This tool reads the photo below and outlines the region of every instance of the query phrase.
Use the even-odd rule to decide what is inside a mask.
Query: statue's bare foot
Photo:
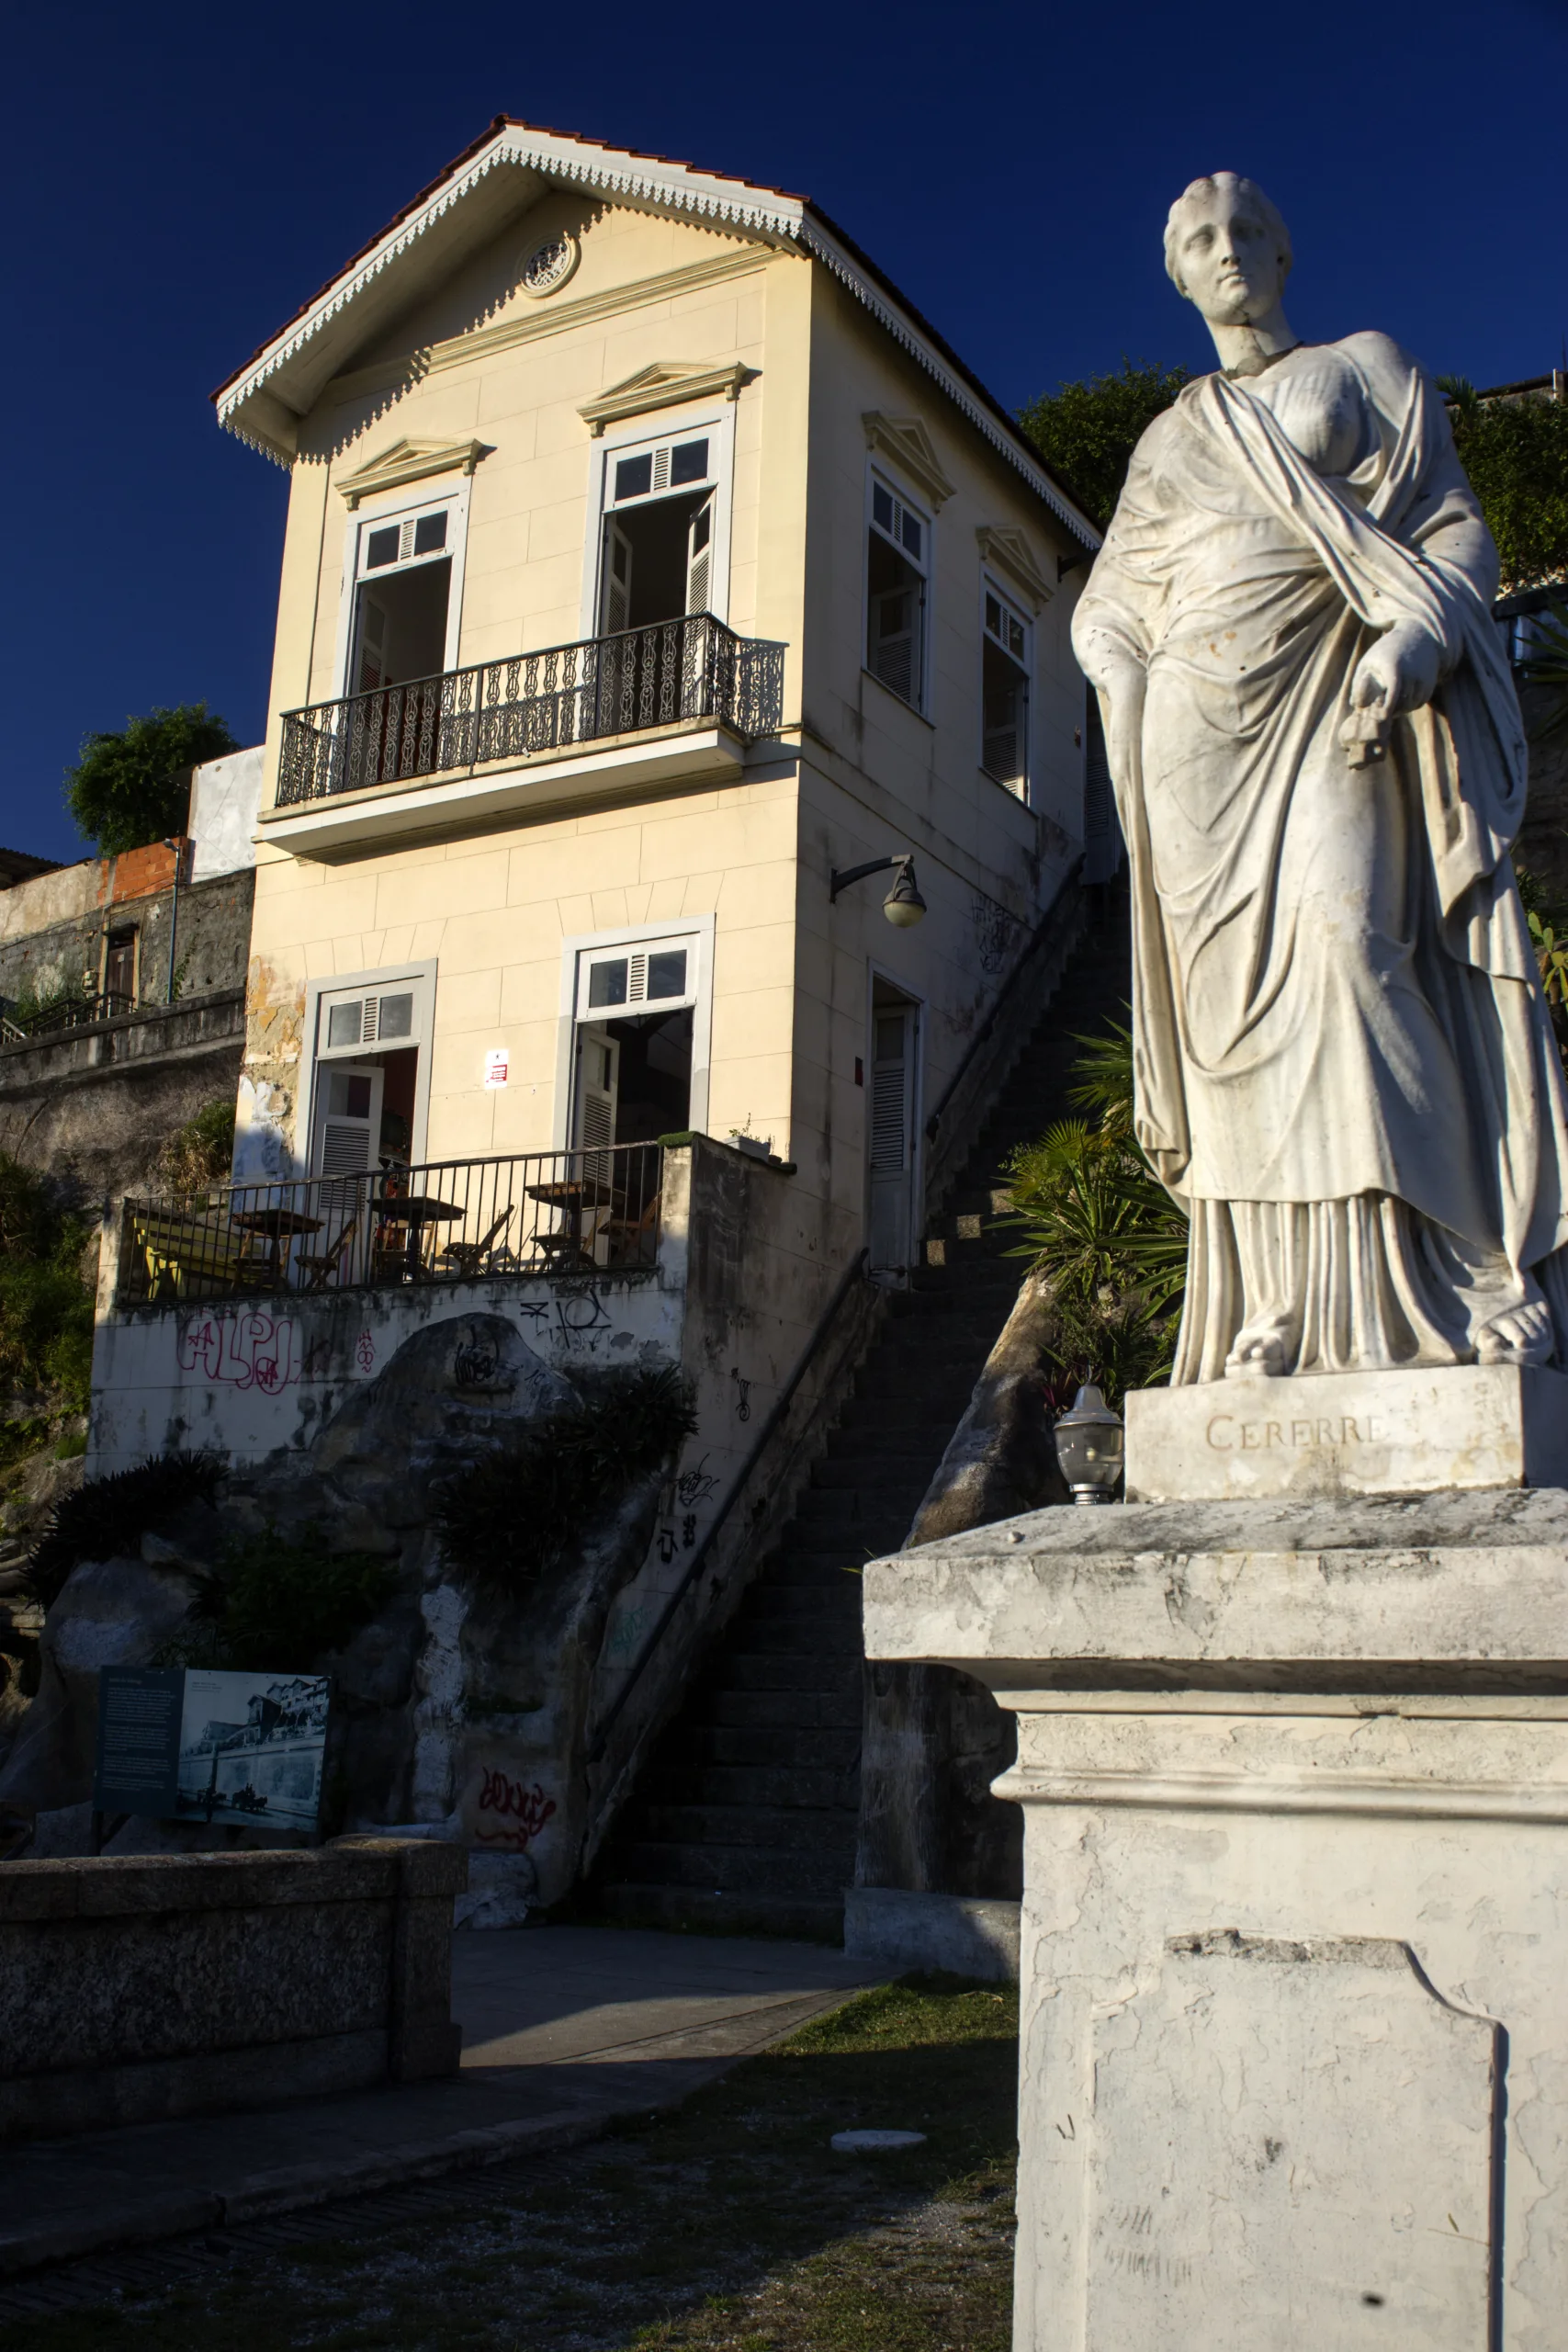
[[[1477,1361],[1483,1363],[1546,1364],[1554,1353],[1555,1339],[1551,1313],[1546,1301],[1539,1293],[1492,1317],[1476,1330],[1475,1340]]]
[[[1254,1376],[1282,1377],[1287,1374],[1288,1329],[1282,1318],[1263,1318],[1242,1327],[1226,1359],[1225,1376],[1237,1378]]]

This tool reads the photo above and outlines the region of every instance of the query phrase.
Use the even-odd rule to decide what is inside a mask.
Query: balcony
[[[115,1311],[181,1307],[272,1295],[295,1297],[495,1280],[582,1278],[650,1272],[658,1262],[664,1149],[651,1142],[595,1149],[423,1164],[407,1169],[234,1186],[123,1202]]]
[[[721,729],[747,744],[775,732],[782,719],[784,650],[780,642],[742,639],[710,614],[699,614],[387,687],[285,713],[276,809],[291,809],[372,788],[569,753],[582,746],[671,728]]]

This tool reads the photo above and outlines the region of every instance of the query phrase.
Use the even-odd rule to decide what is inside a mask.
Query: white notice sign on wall
[[[503,1089],[508,1083],[509,1053],[507,1048],[494,1048],[486,1053],[483,1085],[486,1090]]]

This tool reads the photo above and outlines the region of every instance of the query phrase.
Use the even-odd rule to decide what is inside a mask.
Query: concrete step
[[[682,1787],[660,1783],[652,1793],[661,1802],[737,1806],[794,1806],[820,1811],[851,1810],[858,1799],[858,1768],[847,1768],[840,1771],[799,1765],[771,1766],[716,1763],[689,1769],[681,1775]]]
[[[842,1944],[843,1899],[772,1898],[761,1894],[743,1894],[626,1882],[604,1885],[599,1898],[604,1914],[623,1923],[710,1934],[770,1936],[835,1944]]]
[[[838,1728],[740,1724],[699,1720],[683,1724],[672,1748],[672,1760],[690,1769],[704,1770],[710,1766],[773,1769],[799,1766],[843,1774],[857,1769],[861,1745],[861,1724]]]
[[[818,1730],[852,1735],[858,1746],[863,1700],[857,1677],[853,1686],[829,1692],[794,1690],[772,1690],[733,1686],[713,1690],[706,1697],[703,1717],[709,1725],[740,1726],[755,1730],[789,1729],[815,1736]]]
[[[647,1808],[645,1827],[648,1838],[661,1844],[709,1844],[728,1849],[750,1846],[773,1850],[820,1850],[835,1857],[835,1868],[853,1861],[859,1819],[853,1811],[653,1802]]]
[[[795,1691],[804,1695],[849,1699],[858,1707],[861,1700],[862,1678],[860,1658],[804,1658],[785,1654],[737,1651],[725,1654],[719,1670],[726,1693],[746,1690],[758,1693]]]
[[[626,1880],[676,1888],[697,1888],[710,1893],[762,1894],[771,1898],[840,1899],[853,1871],[853,1849],[834,1851],[815,1848],[784,1849],[746,1844],[732,1846],[662,1843],[640,1840],[626,1848],[623,1857]]]

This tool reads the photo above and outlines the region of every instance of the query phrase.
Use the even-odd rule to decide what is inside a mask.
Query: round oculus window
[[[580,256],[579,241],[569,232],[561,232],[528,251],[522,262],[518,275],[518,282],[524,291],[534,297],[541,297],[556,291],[572,274]]]

